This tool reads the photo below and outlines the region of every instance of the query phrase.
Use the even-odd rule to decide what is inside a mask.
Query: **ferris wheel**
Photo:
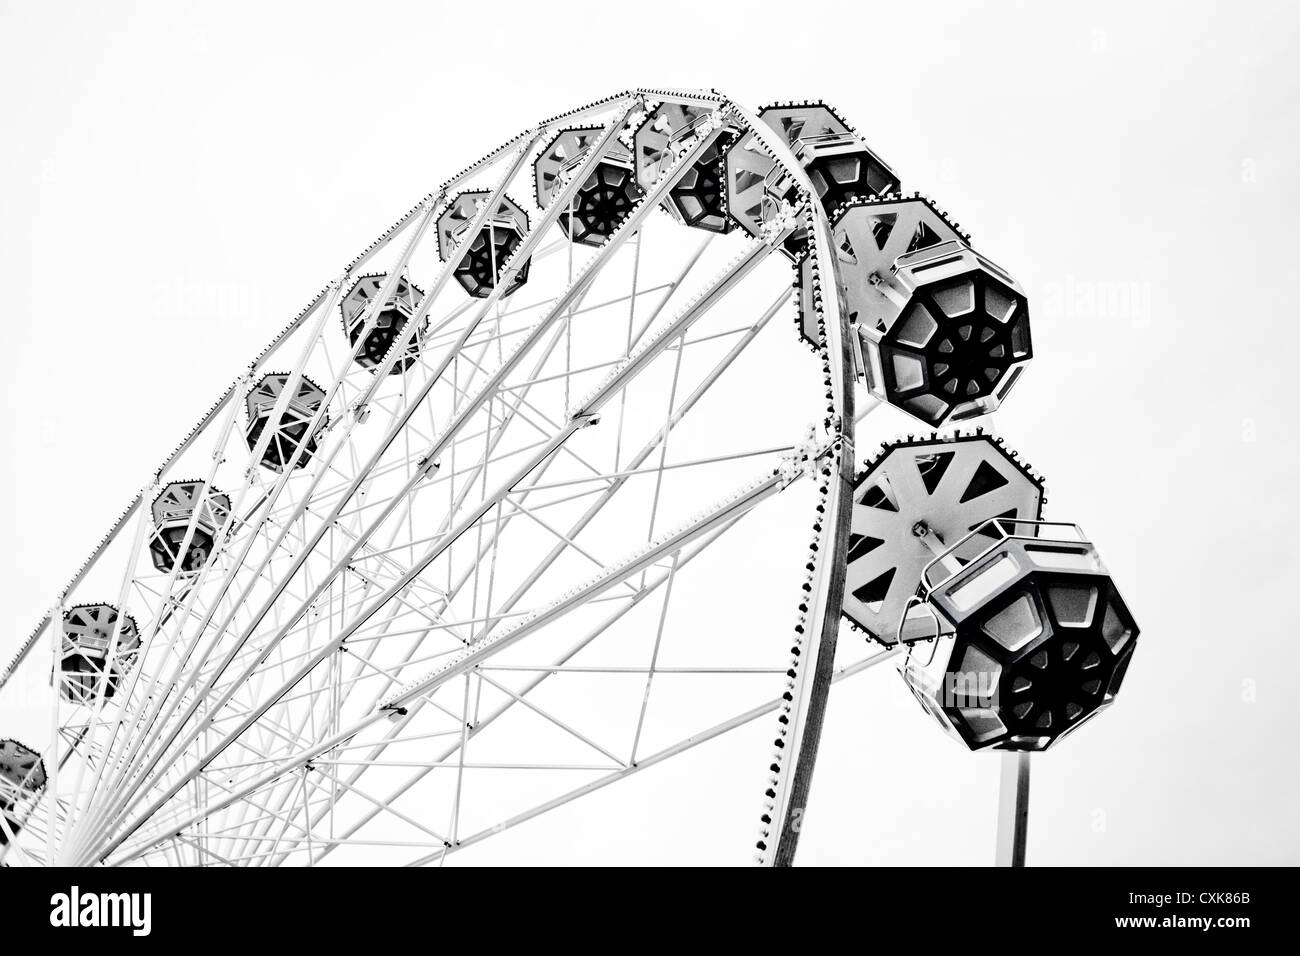
[[[21,726],[0,729],[0,857],[6,865],[441,865],[488,852],[504,833],[545,826],[562,809],[704,745],[717,749],[706,791],[740,821],[736,852],[772,866],[792,863],[831,687],[892,659],[925,713],[967,748],[1005,753],[1006,853],[1022,861],[1029,753],[1055,745],[1115,699],[1138,631],[1093,545],[1076,526],[1043,520],[1044,483],[988,426],[1032,354],[1026,293],[927,197],[903,192],[897,175],[830,106],[784,103],[755,113],[716,93],[637,89],[558,115],[522,132],[430,193],[335,276],[238,376],[125,510],[0,676]],[[880,451],[859,457],[881,403],[914,416],[925,436],[875,435]],[[700,800],[671,786],[656,800]],[[643,819],[608,824],[649,832]]]

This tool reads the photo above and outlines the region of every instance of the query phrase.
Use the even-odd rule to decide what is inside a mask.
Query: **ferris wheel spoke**
[[[618,622],[642,600],[667,581],[666,573],[646,585],[635,599],[621,605],[547,666],[542,668],[514,693],[520,697],[535,691],[548,679]],[[517,697],[511,696],[488,714],[477,718],[467,730],[463,727],[455,732],[462,740],[438,754],[433,764],[416,770],[409,778],[386,796],[385,803],[394,802],[423,780],[432,769],[457,754],[467,740],[482,733],[515,706]],[[407,715],[401,718],[383,740],[375,744],[351,743],[347,747],[369,747],[368,760],[378,759],[388,746],[410,739],[402,733],[428,699],[420,698],[413,702]],[[699,542],[685,551],[679,561],[679,568],[689,563],[722,537],[739,518],[735,518],[707,535]],[[345,832],[345,836],[351,837],[375,819],[378,810],[365,814]],[[354,771],[350,779],[357,780],[372,765],[366,764]],[[317,857],[317,862],[332,851],[333,847],[325,847]]]
[[[693,734],[623,767],[552,799],[476,832],[455,842],[408,862],[407,866],[421,866],[441,861],[450,854],[473,845],[626,778],[723,735],[777,710],[783,702],[780,698],[775,698]],[[853,664],[836,670],[831,679],[834,683],[861,672],[896,655],[898,650],[882,650]]]
[[[784,487],[786,479],[778,473],[755,481],[736,492],[695,520],[658,540],[650,543],[619,563],[608,567],[596,577],[506,631],[486,634],[437,671],[408,685],[386,700],[382,706],[382,710],[399,711],[413,699],[434,691],[449,679],[474,667],[484,658],[561,616],[576,606],[635,575],[705,532],[743,514]]]

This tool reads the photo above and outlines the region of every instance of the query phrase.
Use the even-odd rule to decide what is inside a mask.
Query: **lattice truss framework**
[[[699,196],[719,204],[720,151],[756,119],[714,94],[639,91],[606,99],[528,130],[432,193],[351,263],[256,360],[169,459],[77,577],[4,677],[7,695],[45,685],[54,731],[38,750],[47,780],[6,779],[5,862],[238,864],[437,861],[735,728],[750,727],[739,792],[752,798],[771,735],[754,718],[787,705],[791,613],[813,518],[839,465],[844,380],[826,361],[793,346],[790,265],[780,247],[795,228],[807,230],[811,208],[798,190],[773,209],[761,235],[685,223],[673,191],[699,219]],[[91,594],[107,608],[75,676],[43,650],[52,643],[65,658],[64,615]],[[566,155],[543,204],[530,189],[534,162],[563,129],[593,129],[583,150]],[[565,223],[590,223],[615,203],[580,210],[592,174],[621,188],[618,218],[567,242]],[[709,584],[747,566],[756,592],[718,601]],[[639,167],[625,177],[640,126],[667,113]]]

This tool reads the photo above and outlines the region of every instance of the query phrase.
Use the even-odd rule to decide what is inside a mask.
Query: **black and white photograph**
[[[1231,942],[1280,922],[1283,897],[1268,872],[1300,865],[1300,711],[1290,697],[1300,658],[1291,599],[1300,568],[1296,404],[1300,7],[1284,2],[695,3],[0,0],[0,258],[5,396],[0,431],[0,904],[18,936],[71,929],[182,941],[196,892],[249,899],[283,883],[198,870],[405,868],[401,888],[362,886],[361,894],[443,893],[445,868],[674,868],[754,867],[865,868],[869,897],[932,894],[963,910],[1021,896],[1027,919],[1109,938],[1163,929]],[[254,917],[283,932],[341,874],[293,881],[281,908]]]

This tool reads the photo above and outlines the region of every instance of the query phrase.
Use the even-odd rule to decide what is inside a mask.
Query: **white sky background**
[[[932,193],[1029,292],[1036,358],[997,420],[998,431],[1048,478],[1048,518],[1083,524],[1105,559],[1142,627],[1142,641],[1117,705],[1034,765],[1030,862],[1103,863],[1300,863],[1300,719],[1289,688],[1300,658],[1290,605],[1296,560],[1295,282],[1300,10],[1285,4],[0,4],[0,290],[3,290],[5,415],[0,416],[0,657],[7,658],[155,466],[247,362],[341,266],[432,187],[532,122],[631,85],[714,87],[754,108],[777,99],[823,98],[835,104],[912,188]],[[838,684],[833,694],[800,854],[801,863],[984,862],[992,861],[997,756],[967,754],[926,720],[892,670]],[[574,834],[572,856],[670,839],[660,820],[618,817],[617,787],[653,788],[655,770],[610,790]],[[884,411],[867,420],[857,444],[865,451],[909,420]],[[690,757],[706,790],[715,763],[703,747]],[[756,824],[758,796],[735,811]]]

